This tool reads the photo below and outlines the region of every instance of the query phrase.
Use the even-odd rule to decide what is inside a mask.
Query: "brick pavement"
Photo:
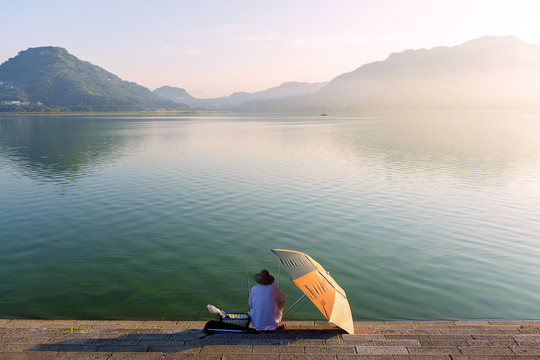
[[[285,330],[268,333],[252,334],[222,334],[206,336],[202,332],[205,322],[155,321],[0,320],[0,359],[14,360],[23,359],[84,359],[124,360],[168,359],[235,360],[252,359],[256,360],[323,359],[419,360],[518,359],[540,359],[540,321],[416,321],[394,322],[355,322],[355,335],[347,334],[326,322],[303,321],[299,322],[286,322]]]

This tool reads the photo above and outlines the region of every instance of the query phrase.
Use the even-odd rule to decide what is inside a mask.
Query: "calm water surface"
[[[540,114],[424,114],[351,117],[308,117],[259,115],[139,116],[0,116],[0,317],[210,319],[205,307],[208,302],[229,311],[247,311],[247,277],[265,267],[275,274],[291,305],[301,294],[290,282],[270,248],[287,248],[306,252],[323,265],[346,291],[355,319],[540,319]],[[291,318],[322,319],[316,308],[308,303]]]

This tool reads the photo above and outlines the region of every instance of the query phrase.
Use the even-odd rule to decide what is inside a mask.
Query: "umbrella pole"
[[[304,293],[293,305],[282,314],[282,318],[284,316],[306,296]]]

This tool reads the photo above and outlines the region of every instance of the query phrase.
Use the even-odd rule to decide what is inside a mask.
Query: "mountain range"
[[[252,101],[261,100],[279,99],[303,95],[314,94],[328,84],[327,82],[312,83],[298,82],[287,82],[276,87],[253,93],[241,92],[237,92],[227,97],[214,98],[208,99],[199,99],[191,96],[185,89],[167,86],[161,87],[153,91],[155,94],[167,99],[180,103],[186,104],[190,106],[212,110],[238,110],[242,105]]]
[[[347,108],[361,110],[379,109],[390,110],[513,110],[540,109],[540,46],[528,44],[512,36],[505,37],[484,37],[453,47],[438,47],[431,49],[409,50],[399,53],[391,54],[386,60],[367,64],[351,72],[338,76],[309,100],[331,108]]]
[[[153,94],[150,90],[135,83],[121,80],[118,76],[88,62],[82,61],[71,54],[64,48],[56,47],[40,47],[27,49],[0,65],[0,104],[6,109],[12,111],[29,109],[35,111],[137,111],[165,109],[170,110],[186,110],[188,106],[178,104]]]
[[[282,94],[278,96],[261,96],[267,92],[255,93],[241,101],[225,103],[233,97],[207,100],[194,98],[182,89],[182,99],[167,96],[157,89],[155,93],[176,101],[184,101],[192,106],[250,111],[356,111],[420,111],[517,110],[540,110],[540,46],[528,44],[513,36],[498,37],[486,36],[457,46],[412,50],[392,54],[385,60],[366,64],[351,72],[340,75],[326,83],[319,83],[296,93]],[[167,88],[171,95],[174,88]]]
[[[457,46],[412,50],[391,54],[387,59],[367,64],[324,83],[288,82],[273,88],[253,93],[235,93],[230,96],[211,99],[197,99],[181,88],[164,86],[152,91],[134,83],[121,80],[115,75],[87,62],[79,60],[64,49],[55,47],[31,48],[0,65],[0,111],[2,107],[1,101],[17,101],[75,111],[114,111],[163,109],[168,110],[191,110],[195,108],[212,110],[325,112],[330,111],[410,111],[445,110],[540,110],[540,46],[526,43],[512,36],[501,37],[487,36]]]

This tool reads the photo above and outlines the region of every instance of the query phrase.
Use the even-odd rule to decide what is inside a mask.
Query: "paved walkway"
[[[355,322],[355,335],[346,334],[325,322],[287,322],[284,330],[265,334],[204,335],[202,331],[205,322],[147,321],[102,321],[0,320],[0,359],[105,359],[109,360],[126,359],[207,359],[211,360],[248,359],[260,360],[265,359],[281,360],[290,359],[361,359],[384,360],[417,359],[429,360],[500,359],[540,359],[540,321],[465,321]]]

